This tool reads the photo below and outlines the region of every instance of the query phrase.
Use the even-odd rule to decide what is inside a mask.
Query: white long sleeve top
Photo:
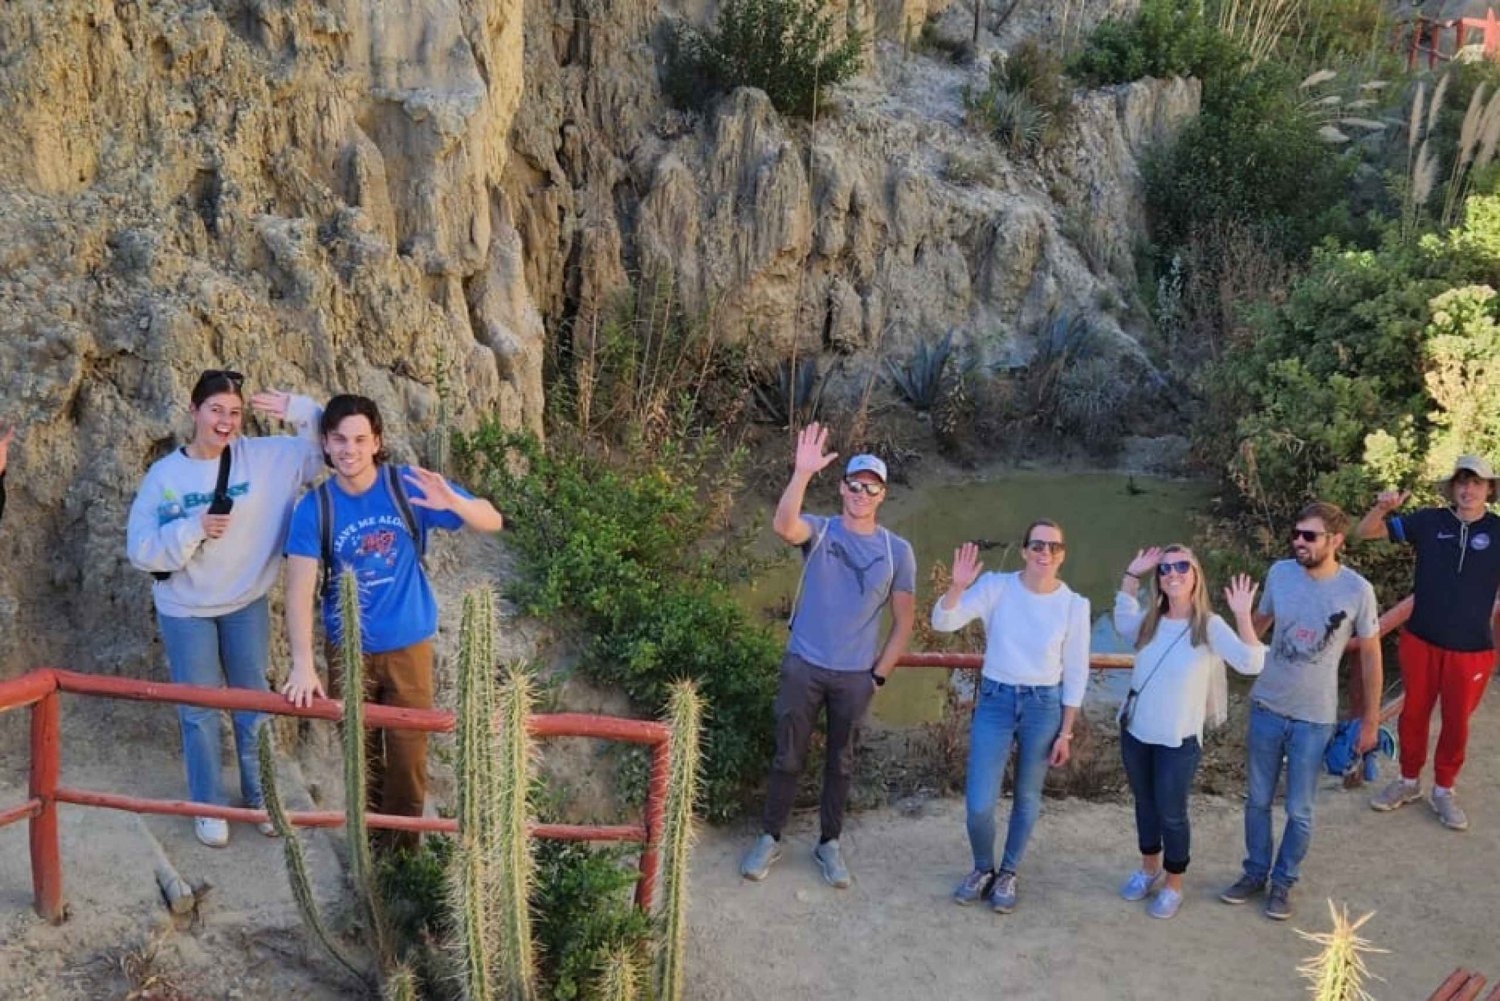
[[[215,617],[239,610],[267,593],[276,580],[293,503],[304,486],[317,478],[325,468],[317,430],[321,409],[310,398],[295,396],[288,403],[286,420],[298,428],[298,436],[237,437],[230,442],[231,462],[228,492],[234,501],[228,530],[218,539],[207,539],[200,518],[211,502],[218,475],[219,459],[195,460],[178,448],[151,465],[133,502],[128,521],[126,547],[131,564],[142,570],[171,572],[170,578],[155,582],[153,593],[157,610],[168,617]]]
[[[1201,740],[1206,712],[1214,687],[1223,686],[1225,661],[1246,676],[1259,675],[1264,665],[1266,649],[1261,643],[1247,644],[1221,616],[1212,615],[1208,622],[1206,646],[1192,646],[1188,619],[1160,618],[1152,640],[1136,653],[1130,688],[1138,693],[1128,732],[1140,742],[1176,748],[1191,736]],[[1133,644],[1146,615],[1136,598],[1120,590],[1116,595],[1113,619],[1116,632]]]
[[[1021,582],[1019,572],[982,574],[960,597],[956,607],[946,610],[941,599],[933,606],[932,627],[939,632],[954,632],[977,618],[984,624],[986,643],[982,676],[1004,684],[1034,686],[1062,685],[1062,705],[1080,707],[1086,689],[1089,668],[1090,602],[1063,584],[1049,594],[1034,593]]]

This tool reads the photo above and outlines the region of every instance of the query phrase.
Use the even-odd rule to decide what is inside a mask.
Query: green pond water
[[[1207,484],[1110,473],[1049,473],[1016,471],[979,481],[893,487],[881,511],[881,523],[911,541],[917,557],[917,615],[929,610],[933,596],[927,577],[935,562],[950,564],[955,546],[967,540],[986,540],[995,544],[981,554],[987,571],[1019,569],[1018,542],[1027,525],[1038,518],[1051,518],[1063,526],[1069,549],[1060,575],[1068,585],[1090,600],[1095,624],[1092,648],[1097,652],[1121,652],[1127,650],[1107,622],[1122,569],[1140,547],[1191,539],[1190,515],[1204,508],[1211,493]],[[949,671],[908,667],[900,670],[882,690],[872,709],[877,718],[890,725],[913,725],[939,719]],[[787,546],[788,559],[739,592],[741,600],[755,612],[788,607],[801,567]],[[1124,671],[1093,672],[1087,704],[1118,700],[1124,689]],[[768,527],[766,546],[775,544]],[[812,513],[828,513],[810,506]]]

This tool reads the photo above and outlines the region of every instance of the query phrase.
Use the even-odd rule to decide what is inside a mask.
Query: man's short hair
[[[1322,501],[1314,501],[1303,507],[1296,517],[1296,523],[1315,518],[1322,521],[1326,530],[1331,534],[1347,534],[1351,519],[1343,509],[1333,503]]]

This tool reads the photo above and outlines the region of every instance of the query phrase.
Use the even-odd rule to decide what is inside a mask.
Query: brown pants
[[[366,748],[368,811],[407,816],[422,816],[424,809],[427,777],[426,762],[428,735],[420,730],[367,729]],[[433,654],[430,640],[395,650],[364,655],[364,690],[367,703],[409,708],[430,709],[433,705]],[[420,842],[419,832],[383,832],[377,843],[384,847],[414,850]],[[337,649],[330,646],[327,652],[333,696],[338,699],[342,690],[343,673]]]

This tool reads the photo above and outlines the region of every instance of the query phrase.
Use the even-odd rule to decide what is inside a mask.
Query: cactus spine
[[[1362,985],[1370,975],[1363,958],[1366,953],[1386,953],[1358,935],[1358,931],[1375,913],[1371,912],[1351,922],[1348,917],[1347,908],[1340,909],[1329,899],[1328,904],[1332,920],[1332,931],[1325,933],[1310,933],[1298,930],[1298,935],[1321,946],[1322,950],[1299,966],[1298,973],[1310,983],[1309,989],[1315,1001],[1372,1001]]]
[[[628,949],[616,948],[606,957],[594,995],[600,1001],[644,1001],[644,994],[641,987],[641,972],[635,955]]]
[[[496,948],[497,920],[489,891],[492,884],[491,855],[495,836],[497,799],[494,795],[493,730],[496,711],[493,644],[493,594],[487,589],[475,589],[464,596],[460,635],[455,773],[458,787],[459,832],[448,874],[451,912],[467,1001],[488,1001],[498,996],[493,960]]]
[[[497,920],[496,961],[506,993],[515,1001],[532,1001],[536,996],[536,974],[529,906],[534,877],[534,858],[531,847],[529,798],[531,766],[536,752],[528,725],[535,701],[533,681],[523,666],[513,665],[507,670],[506,682],[500,694],[493,781],[495,814],[494,842],[491,860],[493,882],[490,898],[495,904]]]
[[[662,838],[662,885],[661,940],[658,947],[656,997],[662,1001],[681,1001],[685,984],[685,952],[688,862],[695,836],[694,811],[699,791],[699,774],[701,759],[700,738],[704,709],[703,700],[692,681],[681,680],[671,684],[666,715],[671,732],[670,771]]]
[[[295,903],[302,919],[320,943],[334,959],[355,977],[368,984],[370,978],[358,968],[336,943],[323,921],[315,900],[302,847],[283,806],[276,781],[274,740],[269,727],[262,731],[258,752],[259,769],[267,813],[282,842],[284,858]]]

